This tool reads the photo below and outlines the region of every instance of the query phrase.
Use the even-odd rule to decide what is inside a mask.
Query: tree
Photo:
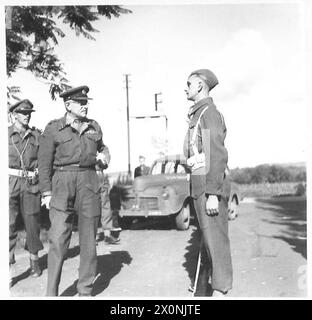
[[[9,77],[20,68],[33,72],[34,76],[43,80],[50,85],[50,92],[52,99],[55,99],[55,94],[61,92],[65,89],[70,88],[63,65],[54,52],[54,48],[58,43],[59,37],[65,37],[65,33],[61,29],[57,27],[56,21],[60,21],[64,24],[68,24],[77,36],[81,35],[90,40],[95,40],[92,34],[99,31],[92,26],[92,22],[96,21],[102,16],[108,19],[113,17],[118,18],[122,14],[127,14],[132,12],[120,6],[110,5],[112,6],[6,6],[6,43],[7,75]]]
[[[304,167],[283,166],[279,165],[259,165],[253,168],[236,168],[231,171],[231,176],[233,180],[237,183],[241,184],[264,183],[294,182],[306,182],[306,168]]]

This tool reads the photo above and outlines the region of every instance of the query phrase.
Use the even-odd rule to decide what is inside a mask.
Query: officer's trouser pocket
[[[73,212],[74,208],[75,189],[73,175],[69,174],[69,172],[56,172],[52,179],[52,195],[50,205],[50,209],[55,209],[59,211],[65,212],[69,214]]]
[[[99,216],[101,213],[101,186],[99,185],[97,180],[93,181],[95,182],[85,184],[85,186],[83,194],[83,198],[81,204],[82,213],[86,216],[89,217]]]

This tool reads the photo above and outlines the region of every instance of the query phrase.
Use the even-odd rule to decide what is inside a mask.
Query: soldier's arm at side
[[[53,130],[53,124],[49,123],[46,127],[43,133],[40,138],[39,145],[38,159],[39,179],[39,186],[42,196],[50,196],[52,193],[52,175],[55,147],[54,137]]]
[[[219,116],[218,112],[205,112],[201,120],[202,136],[203,146],[203,150],[205,154],[206,164],[206,187],[205,191],[206,195],[215,195],[219,197],[221,196],[225,169],[227,164],[228,156],[227,151],[224,145],[224,127]]]
[[[105,167],[106,165],[106,168],[109,164],[111,159],[111,155],[110,154],[109,149],[103,142],[102,135],[102,131],[99,125],[98,124],[98,128],[100,135],[100,139],[98,142],[98,154],[97,159],[102,161]]]

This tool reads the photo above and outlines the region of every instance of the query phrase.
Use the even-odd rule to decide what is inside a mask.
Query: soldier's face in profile
[[[199,91],[199,78],[195,76],[190,76],[187,81],[187,85],[185,89],[185,92],[188,100],[195,101],[196,98]]]
[[[31,115],[31,113],[30,112],[15,112],[15,118],[16,122],[23,126],[27,127],[30,121]]]
[[[86,104],[81,104],[81,102],[79,101],[73,101],[73,100],[69,102],[67,106],[68,111],[73,115],[78,118],[84,118],[87,116],[88,110],[88,105]]]

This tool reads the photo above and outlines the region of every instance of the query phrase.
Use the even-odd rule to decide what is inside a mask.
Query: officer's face
[[[82,104],[78,101],[73,101],[73,100],[69,102],[68,101],[67,108],[70,113],[78,118],[84,118],[87,116],[88,110],[88,105],[86,104]]]
[[[27,127],[30,121],[31,115],[31,113],[29,112],[15,112],[14,115],[16,122],[21,125],[25,127]]]
[[[189,77],[187,82],[187,86],[185,90],[186,94],[188,100],[195,101],[198,94],[200,90],[200,86],[201,82],[199,78],[195,76],[190,76],[192,77]]]

